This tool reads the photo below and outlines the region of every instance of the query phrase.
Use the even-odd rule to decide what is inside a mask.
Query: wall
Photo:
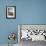
[[[17,31],[18,33],[17,28],[17,19],[6,19],[6,6],[16,6],[16,0],[0,0],[0,44],[7,44],[9,42],[8,38],[8,34],[11,32],[16,32],[16,36],[17,35]],[[17,41],[18,43],[17,38],[15,42],[17,43]]]
[[[16,1],[17,9],[17,17],[19,17],[19,25],[20,23],[23,24],[46,24],[46,0],[18,0]]]
[[[8,43],[8,41],[7,37],[10,31],[11,32],[16,32],[16,35],[18,31],[17,28],[17,24],[46,24],[46,0],[0,0],[0,44],[3,43],[1,44]],[[16,7],[16,19],[6,19],[6,6],[12,6],[15,5]],[[16,42],[17,44],[17,39]]]

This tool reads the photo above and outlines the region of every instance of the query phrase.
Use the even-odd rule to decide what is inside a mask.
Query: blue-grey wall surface
[[[16,32],[16,36],[18,33],[18,32],[17,28],[18,30],[17,25],[20,24],[46,24],[46,0],[0,0],[0,44],[7,44],[8,43],[8,39],[7,39],[9,32]],[[6,6],[16,6],[16,19],[6,19]],[[18,39],[17,37],[16,42],[17,43],[18,43],[17,39]]]

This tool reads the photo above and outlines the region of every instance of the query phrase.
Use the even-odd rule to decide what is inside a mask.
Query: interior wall
[[[16,0],[0,0],[0,44],[8,44],[9,41],[8,38],[9,33],[14,32],[16,33],[16,37],[18,33],[16,32],[18,32],[17,29],[17,18],[15,19],[6,19],[6,6],[16,6]],[[18,38],[16,38],[15,43],[18,43]]]
[[[17,0],[16,3],[17,8],[16,6],[17,10],[16,8],[17,12],[16,11],[17,15],[17,16],[19,20],[19,22],[18,20],[19,24],[46,24],[46,0]]]
[[[17,25],[20,24],[46,24],[46,0],[0,0],[0,45],[2,42],[2,44],[6,43],[4,44],[8,43],[8,41],[7,37],[10,31],[11,32],[16,32],[17,35],[18,30],[17,29]],[[6,6],[16,6],[16,19],[6,19]],[[16,42],[17,44],[17,39]]]

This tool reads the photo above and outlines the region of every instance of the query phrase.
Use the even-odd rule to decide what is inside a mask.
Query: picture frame
[[[7,6],[6,9],[6,19],[16,19],[16,6]]]

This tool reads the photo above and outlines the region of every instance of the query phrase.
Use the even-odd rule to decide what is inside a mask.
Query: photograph
[[[16,19],[16,6],[10,6],[6,7],[6,18],[11,19]]]

